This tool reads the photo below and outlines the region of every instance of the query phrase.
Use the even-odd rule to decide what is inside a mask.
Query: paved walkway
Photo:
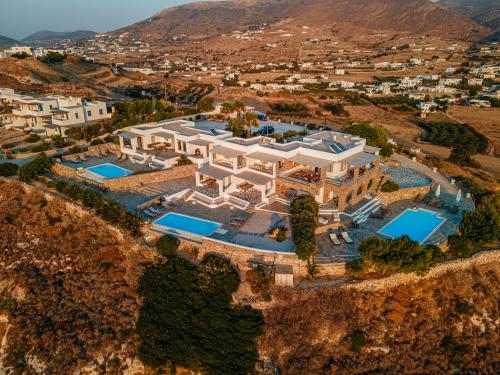
[[[398,154],[393,154],[392,159],[398,161],[401,165],[403,167],[409,168],[415,170],[420,173],[429,178],[436,184],[440,184],[441,188],[453,194],[458,194],[458,188],[454,185],[445,177],[438,173],[434,173],[431,168],[427,166],[416,161],[415,162],[405,156]]]

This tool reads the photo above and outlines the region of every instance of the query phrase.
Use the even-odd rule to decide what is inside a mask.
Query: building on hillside
[[[44,135],[48,137],[55,135],[65,136],[68,129],[76,126],[81,127],[111,117],[105,102],[97,101],[85,101],[80,98],[59,96],[58,95],[35,98],[30,96],[18,95],[13,90],[5,89],[0,89],[0,102],[4,103],[12,107],[12,114],[0,116],[0,125],[36,132]]]
[[[147,163],[158,168],[171,168],[182,154],[197,165],[195,191],[193,197],[202,204],[212,207],[227,204],[245,208],[250,205],[270,204],[278,200],[288,204],[294,197],[304,194],[310,194],[323,206],[342,211],[380,189],[383,177],[380,167],[380,159],[377,148],[367,146],[365,139],[337,132],[325,131],[303,137],[298,140],[284,144],[276,143],[274,139],[263,137],[244,139],[233,137],[231,132],[213,129],[206,130],[197,128],[195,123],[182,120],[171,121],[134,126],[119,135],[121,152],[129,157],[131,161],[143,164]]]

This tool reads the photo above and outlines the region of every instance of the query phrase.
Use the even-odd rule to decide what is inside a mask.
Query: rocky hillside
[[[144,264],[154,258],[157,251],[125,235],[89,213],[54,197],[12,181],[0,179],[0,374],[153,374],[136,359],[138,339],[134,329],[142,302],[136,292],[137,282],[142,273]],[[317,289],[307,291],[280,289],[273,291],[273,302],[264,309],[265,319],[264,333],[257,342],[263,360],[259,365],[259,374],[275,374],[272,369],[278,367],[281,374],[396,374],[411,373],[442,374],[470,372],[490,374],[499,373],[500,329],[499,311],[500,287],[500,252],[493,252],[473,259],[438,267],[425,278],[418,278],[413,275],[397,275],[388,279],[365,282],[354,287]]]
[[[320,290],[298,292],[284,289],[275,296],[277,300],[274,306],[265,311],[266,325],[259,346],[262,354],[268,356],[267,367],[277,366],[284,374],[400,374],[500,373],[498,355],[500,348],[500,311],[498,303],[500,296],[500,252],[483,255],[477,258],[437,267],[427,277],[420,279],[412,275],[397,275],[386,280],[365,282],[354,288],[325,288]]]
[[[20,373],[68,374],[78,370],[88,373],[123,373],[127,368],[130,373],[143,373],[131,371],[137,364],[134,360],[137,341],[132,332],[138,315],[140,300],[135,291],[137,280],[142,271],[141,262],[151,258],[151,253],[144,247],[110,227],[102,221],[71,206],[58,199],[52,199],[37,191],[28,192],[19,184],[0,180],[0,373],[5,374],[10,370]]]
[[[494,31],[500,32],[500,1],[496,0],[441,0],[439,3],[446,7],[464,15],[472,19],[478,23],[491,29]]]
[[[144,40],[163,41],[173,37],[185,35],[195,38],[209,37],[238,30],[244,30],[252,26],[266,23],[271,24],[281,20],[288,19],[299,25],[327,26],[341,32],[358,34],[379,31],[409,32],[434,35],[445,38],[475,38],[486,35],[487,31],[470,19],[427,0],[244,0],[232,0],[189,4],[167,9],[160,12],[148,19],[117,31],[117,33],[127,32]]]

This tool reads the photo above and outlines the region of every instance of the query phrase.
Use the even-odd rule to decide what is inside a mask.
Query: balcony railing
[[[266,166],[259,164],[252,164],[254,165],[250,165],[249,168],[272,175],[273,175],[273,168],[268,166]]]
[[[213,198],[212,199],[219,197],[220,195],[218,191],[216,191],[199,186],[195,188],[195,191],[204,195],[209,198]]]

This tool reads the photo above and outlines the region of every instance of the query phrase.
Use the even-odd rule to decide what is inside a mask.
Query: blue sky
[[[34,32],[41,30],[64,31],[72,31],[80,29],[102,32],[109,31],[149,17],[159,10],[172,6],[193,1],[194,0],[0,0],[0,34],[17,39],[21,39]]]

